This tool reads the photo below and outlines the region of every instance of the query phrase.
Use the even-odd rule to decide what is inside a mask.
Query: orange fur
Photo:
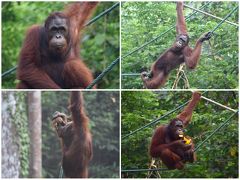
[[[191,137],[187,137],[191,139],[191,143],[187,144],[185,142],[179,135],[179,131],[183,133],[183,128],[187,126],[191,119],[193,111],[200,99],[201,94],[197,92],[193,92],[191,100],[181,113],[167,125],[162,125],[156,129],[152,137],[150,146],[149,151],[150,156],[154,158],[161,158],[162,162],[170,169],[184,169],[184,163],[188,162],[192,162],[196,161],[196,155],[194,151],[194,144]]]
[[[68,19],[70,23],[69,31],[70,33],[69,37],[64,37],[69,41],[67,45],[69,47],[64,50],[64,52],[59,52],[59,56],[51,56],[49,50],[48,43],[45,43],[47,36],[46,30],[44,26],[35,25],[30,28],[29,29],[22,47],[17,72],[17,77],[20,81],[16,88],[47,89],[72,88],[82,87],[80,88],[86,88],[90,84],[93,79],[93,75],[86,65],[80,60],[79,53],[80,31],[83,29],[84,25],[89,19],[97,5],[97,2],[83,2],[81,3],[74,3],[68,6],[65,11],[65,14],[61,14]],[[52,13],[48,18],[50,21],[56,13]],[[72,59],[76,60],[73,62],[74,66],[72,64]]]

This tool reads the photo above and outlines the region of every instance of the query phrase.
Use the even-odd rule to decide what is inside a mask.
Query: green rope
[[[3,78],[17,69],[17,66],[14,67],[8,70],[2,74],[2,78]]]
[[[86,89],[90,89],[95,85],[99,83],[99,81],[101,81],[104,76],[111,70],[112,70],[113,67],[119,62],[120,58],[119,57],[111,63],[106,69],[104,69],[102,73],[95,79],[94,80]]]
[[[213,30],[210,31],[207,35],[207,36],[209,39],[213,36],[215,31],[230,17],[238,8],[238,6],[234,8],[225,18],[221,20],[221,22],[216,25],[213,29]]]
[[[98,15],[92,19],[87,23],[86,22],[85,26],[88,26],[95,22],[100,18],[109,13],[115,8],[118,6],[119,6],[120,3],[119,2],[115,4],[114,5],[103,12]]]
[[[212,33],[213,33],[226,21],[238,8],[238,6],[236,7],[223,19],[211,32]]]
[[[111,7],[99,14],[92,19],[84,25],[85,27],[90,25],[92,24],[105,15],[110,13],[112,10],[118,6],[119,6],[120,3],[117,3],[115,4]],[[2,78],[3,78],[9,74],[17,69],[17,66],[14,67],[8,70],[2,74]]]
[[[191,101],[189,99],[188,101],[184,103],[176,108],[168,112],[162,116],[158,118],[143,126],[135,130],[130,133],[123,136],[122,139],[122,140],[134,134],[143,129],[145,129],[145,128],[157,123],[157,122],[173,113],[178,110],[180,109],[188,103]],[[203,95],[208,91],[205,91],[201,94]]]
[[[139,172],[152,171],[167,171],[170,169],[164,168],[157,168],[155,169],[133,169],[125,170],[121,170],[122,173],[127,172]]]
[[[145,128],[150,126],[156,123],[162,119],[168,116],[176,111],[180,109],[184,106],[189,102],[191,101],[189,99],[188,101],[174,109],[168,112],[162,116],[158,118],[143,126],[135,130],[128,134],[123,136],[122,139],[122,140],[134,134],[143,129],[145,129]]]
[[[123,136],[122,139],[122,140],[136,133],[141,130],[146,128],[156,123],[162,119],[168,116],[178,110],[185,106],[190,100],[188,101],[174,109],[170,111],[164,115],[159,118],[158,118],[143,126],[135,130],[128,134]]]
[[[218,132],[218,130],[225,126],[226,126],[226,124],[230,121],[232,117],[238,113],[238,111],[234,113],[228,118],[228,119],[217,128],[204,140],[194,149],[194,153],[195,152],[209,139],[217,132]]]
[[[138,172],[153,171],[168,171],[172,169],[164,168],[156,168],[154,169],[124,169],[120,171],[123,173],[134,172]],[[191,167],[194,165],[192,164],[186,164],[186,165]],[[195,163],[194,166],[196,165],[200,165],[197,163]]]
[[[199,10],[195,8],[188,5],[184,4],[184,7],[186,7],[193,10],[197,11],[202,14],[207,16],[211,16],[209,17],[219,20],[224,20],[221,18],[216,16],[201,10]],[[239,27],[239,24],[226,20],[225,22],[231,25],[234,25],[235,27]]]
[[[139,76],[141,74],[139,73],[122,73],[121,76]]]

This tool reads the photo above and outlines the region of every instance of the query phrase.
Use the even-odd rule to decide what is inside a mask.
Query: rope
[[[105,15],[109,14],[113,9],[120,5],[119,1],[118,3],[115,4],[111,7],[99,14],[92,19],[84,25],[86,27],[92,24]],[[17,66],[14,67],[8,70],[2,74],[2,78],[3,78],[9,74],[17,69]]]
[[[94,81],[89,85],[88,85],[86,89],[91,89],[94,85],[98,84],[107,73],[112,70],[114,66],[118,63],[119,63],[120,58],[119,57],[115,60],[105,69],[103,71],[99,76],[98,74],[98,77],[94,79]],[[119,6],[120,3],[117,3],[115,4],[111,7],[102,13],[97,16],[87,23],[87,25],[88,25],[94,22],[101,17],[106,14],[112,11],[115,7]]]
[[[156,123],[157,122],[163,118],[164,118],[169,115],[186,105],[190,100],[188,101],[174,109],[174,110],[169,111],[169,112],[157,119],[141,127],[126,135],[122,137],[122,140],[130,136],[131,135],[132,135],[143,129],[144,129],[149,126]],[[210,102],[226,109],[230,111],[236,112],[234,114],[238,113],[238,110],[235,110],[226,106],[223,105],[217,102],[203,96],[203,94],[207,93],[206,92],[206,91],[202,93],[201,98],[206,100]]]
[[[136,133],[141,130],[146,128],[147,127],[148,127],[154,124],[164,118],[171,114],[180,109],[187,104],[190,100],[188,101],[174,109],[170,111],[164,115],[159,118],[158,118],[147,124],[139,128],[128,134],[123,136],[122,139],[122,140]]]
[[[127,172],[139,172],[152,171],[167,171],[170,169],[164,168],[157,168],[155,169],[133,169],[125,170],[121,170],[122,173]]]
[[[218,130],[225,126],[226,126],[226,124],[230,121],[232,117],[238,113],[238,111],[234,113],[224,122],[224,123],[217,128],[204,140],[194,149],[194,153],[195,152],[209,139],[217,132],[218,132]]]
[[[212,33],[216,31],[229,17],[237,10],[239,6],[235,7],[222,21],[211,31]]]
[[[145,129],[145,128],[150,126],[156,123],[162,119],[166,117],[171,114],[180,109],[188,103],[191,101],[189,99],[188,101],[184,103],[176,108],[168,112],[164,115],[158,118],[143,126],[139,128],[128,134],[123,136],[122,139],[122,140],[134,134],[143,129]],[[202,95],[206,93],[206,91],[202,93]]]
[[[195,8],[187,5],[185,4],[184,3],[184,7],[186,7],[190,9],[194,10],[198,12],[211,17],[219,20],[224,20],[221,18],[216,16],[201,10]],[[230,21],[225,20],[226,23],[233,25],[237,27],[238,27],[240,26],[236,23],[234,23]]]
[[[2,74],[2,78],[3,78],[17,69],[17,66],[14,67],[8,70]]]
[[[203,99],[217,105],[228,110],[233,112],[237,112],[238,110],[233,109],[229,107],[219,103],[211,99],[207,98],[203,96],[201,96],[201,99]]]
[[[223,19],[222,20],[219,24],[214,27],[213,30],[212,29],[208,35],[210,38],[214,33],[227,19],[237,10],[239,6],[236,7]]]
[[[172,89],[176,89],[179,81],[180,81],[180,76],[183,75],[179,73],[182,73],[184,65],[185,64],[181,64],[177,71],[176,79],[175,80],[173,84]]]
[[[121,76],[139,76],[141,74],[139,73],[122,73]]]
[[[183,90],[184,89],[190,89],[190,86],[189,81],[185,72],[183,68],[185,64],[181,64],[178,70],[176,78],[173,84],[172,89],[176,89],[180,80],[182,79],[184,82]]]
[[[120,3],[118,3],[120,2],[116,3],[111,7],[101,13],[92,19],[87,23],[86,22],[85,26],[88,26],[95,22],[99,19],[105,15],[109,13],[115,8],[118,6],[119,6]]]
[[[98,83],[99,83],[100,79],[101,81],[103,77],[111,70],[112,70],[113,67],[119,62],[120,58],[119,57],[111,63],[106,69],[104,69],[102,73],[95,79],[94,80],[86,89],[90,89],[95,85]]]

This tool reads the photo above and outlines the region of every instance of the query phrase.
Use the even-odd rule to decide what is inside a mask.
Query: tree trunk
[[[16,99],[15,94],[16,93],[8,91],[10,92],[2,92],[2,178],[19,178],[20,174],[20,154],[19,137],[17,134],[17,130],[15,125],[12,123],[12,119],[13,120],[17,110],[18,110],[17,105],[17,97]]]
[[[30,145],[30,152],[29,177],[34,178],[40,178],[41,176],[42,159],[41,148],[42,141],[41,136],[42,119],[41,118],[41,92],[37,91],[32,91],[34,92],[28,92],[28,114],[29,124],[30,140],[31,144]]]

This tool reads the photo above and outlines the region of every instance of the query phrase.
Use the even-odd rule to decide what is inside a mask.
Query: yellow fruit
[[[191,139],[189,139],[185,137],[183,137],[183,139],[185,142],[185,144],[190,144],[191,143]]]

